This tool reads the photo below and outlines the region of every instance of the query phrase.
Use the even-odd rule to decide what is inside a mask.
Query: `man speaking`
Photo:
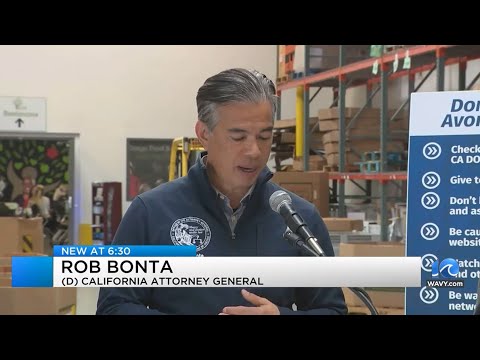
[[[196,245],[197,256],[301,256],[300,250],[290,245],[283,237],[287,227],[282,217],[270,208],[269,199],[274,192],[283,189],[270,181],[272,174],[266,166],[271,150],[273,127],[277,105],[277,99],[273,82],[260,72],[241,69],[229,69],[207,79],[197,92],[198,120],[195,127],[196,134],[206,151],[184,177],[161,185],[136,197],[128,209],[117,231],[113,244],[120,245]],[[301,314],[310,315],[347,314],[342,288],[249,288],[220,287],[144,288],[101,288],[98,301],[97,314],[163,314],[258,315]],[[334,256],[332,245],[325,225],[314,205],[290,192],[292,205],[308,225],[326,256]],[[311,276],[330,276],[323,272]]]

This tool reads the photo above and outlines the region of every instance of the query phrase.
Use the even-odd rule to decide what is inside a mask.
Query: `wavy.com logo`
[[[433,262],[432,266],[432,270],[431,277],[439,277],[440,274],[444,278],[456,278],[460,271],[458,262],[451,258],[446,258],[439,263],[439,261]]]
[[[455,259],[450,258],[446,258],[441,261],[437,260],[432,263],[431,271],[431,275],[432,279],[426,281],[426,285],[430,287],[464,287],[464,283],[463,280],[440,280],[440,278],[447,279],[456,279],[460,271],[459,264]]]

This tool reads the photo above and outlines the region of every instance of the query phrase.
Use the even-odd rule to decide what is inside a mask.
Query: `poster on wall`
[[[0,216],[18,216],[43,218],[42,226],[44,234],[45,244],[51,245],[68,243],[68,232],[69,220],[68,207],[70,151],[69,141],[45,139],[0,139]],[[47,252],[51,249],[45,248]]]
[[[61,187],[67,187],[69,180],[69,146],[68,142],[55,140],[17,139],[0,139],[0,201],[17,203],[20,207],[25,208],[32,202],[34,190],[41,190],[42,196],[49,197],[53,197],[57,189]]]
[[[168,177],[171,145],[173,139],[137,139],[129,138],[127,141],[127,201],[133,200],[136,196],[161,184],[168,181]]]

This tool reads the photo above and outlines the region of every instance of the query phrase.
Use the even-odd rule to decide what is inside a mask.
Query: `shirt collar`
[[[254,189],[255,188],[255,184],[253,184],[242,199],[241,198],[240,204],[243,205],[246,203]],[[212,184],[211,184],[217,195],[221,199],[226,202],[230,205],[230,201],[227,196],[222,193]],[[203,155],[201,159],[201,164],[203,168],[206,168],[207,155]]]

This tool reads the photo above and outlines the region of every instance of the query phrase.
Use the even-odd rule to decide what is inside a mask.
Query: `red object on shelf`
[[[120,182],[96,182],[92,184],[92,223],[93,239],[94,243],[102,242],[105,246],[111,244],[120,223],[122,216],[122,187]]]

